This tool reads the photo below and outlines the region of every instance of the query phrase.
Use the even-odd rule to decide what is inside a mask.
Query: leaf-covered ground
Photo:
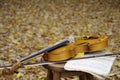
[[[56,42],[60,41],[60,40],[68,38],[70,36],[81,36],[86,35],[91,33],[94,34],[106,35],[109,36],[109,47],[113,49],[113,51],[120,52],[120,0],[0,0],[0,66],[6,65],[10,65],[16,63],[19,59],[28,55],[43,48],[53,44]],[[31,67],[33,68],[29,68],[19,69],[20,73],[16,75],[15,75],[10,79],[15,80],[43,80],[46,76],[46,70],[42,67]],[[113,66],[111,73],[107,78],[106,80],[120,80],[120,58],[118,58]],[[66,80],[78,80],[78,78],[76,77],[69,77],[71,78],[66,78]],[[33,59],[34,62],[40,61],[40,57],[36,57],[38,58]],[[0,80],[4,78],[0,77]]]

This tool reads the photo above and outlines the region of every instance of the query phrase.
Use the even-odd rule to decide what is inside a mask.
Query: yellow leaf
[[[14,36],[12,35],[8,37],[9,39],[13,41],[14,40]]]
[[[44,46],[40,44],[37,44],[35,47],[35,49],[40,49],[44,48]]]
[[[43,75],[38,76],[39,79],[45,78],[47,76]]]
[[[25,69],[28,70],[31,68],[28,66],[24,66]]]
[[[88,29],[92,29],[92,24],[88,24]]]
[[[24,74],[19,72],[16,76],[16,78],[19,78],[23,76],[23,75]]]
[[[65,19],[65,15],[61,15],[60,17],[61,19]]]
[[[32,34],[31,33],[27,33],[26,36],[28,37],[32,37]]]
[[[52,26],[56,26],[56,23],[55,20],[52,24]]]

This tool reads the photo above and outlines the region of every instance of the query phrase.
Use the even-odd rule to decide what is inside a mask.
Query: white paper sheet
[[[87,59],[73,60],[67,62],[64,67],[65,70],[74,71],[81,71],[89,73],[93,75],[99,79],[100,79],[104,80],[109,74],[113,64],[116,58],[115,56],[109,56],[105,57],[100,57]],[[112,52],[102,51],[101,52],[97,52],[93,54],[85,55],[88,56],[98,55],[105,54],[109,54]]]

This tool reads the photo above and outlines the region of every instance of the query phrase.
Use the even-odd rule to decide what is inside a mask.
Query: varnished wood
[[[91,36],[88,38],[83,38],[81,37],[75,38],[75,42],[74,43],[70,43],[65,46],[63,46],[54,50],[51,51],[44,54],[43,56],[46,61],[57,61],[69,59],[74,57],[79,53],[85,52],[83,53],[88,52],[93,52],[102,50],[108,47],[108,37],[106,36]]]

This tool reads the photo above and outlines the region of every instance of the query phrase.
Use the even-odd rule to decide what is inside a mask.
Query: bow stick
[[[115,53],[113,54],[106,54],[93,56],[84,57],[78,58],[74,58],[66,60],[56,61],[46,61],[42,62],[30,63],[23,64],[22,66],[36,66],[34,65],[40,66],[45,65],[56,64],[63,63],[73,60],[87,59],[100,57],[115,56],[118,57],[120,56],[120,53]],[[11,66],[0,66],[0,69],[4,69],[4,67],[9,68],[11,68]]]

